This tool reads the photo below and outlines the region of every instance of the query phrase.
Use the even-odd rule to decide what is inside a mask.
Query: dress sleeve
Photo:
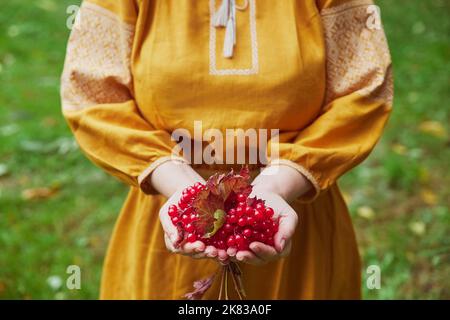
[[[154,193],[148,178],[153,170],[160,164],[173,158],[171,154],[175,143],[168,132],[156,128],[143,118],[133,96],[133,79],[130,65],[138,6],[131,0],[91,0],[83,2],[77,20],[70,35],[64,68],[61,80],[61,93],[63,113],[80,147],[89,159],[112,175],[133,186],[140,187],[147,193]]]
[[[380,20],[378,8],[373,5],[372,1],[362,0],[316,0],[323,30],[326,53],[326,91],[322,111],[310,125],[301,131],[287,143],[278,142],[278,157],[271,160],[270,164],[284,164],[299,170],[312,184],[315,189],[302,197],[302,201],[311,201],[323,190],[335,183],[337,178],[364,160],[371,151],[380,137],[391,110],[393,99],[393,83],[390,56],[386,38]]]

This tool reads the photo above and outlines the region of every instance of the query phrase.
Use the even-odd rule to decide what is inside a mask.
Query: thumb
[[[162,208],[160,214],[160,221],[163,229],[165,233],[166,233],[170,240],[173,244],[177,242],[179,238],[178,230],[171,220],[168,214],[164,208]]]
[[[275,248],[278,252],[282,252],[285,248],[287,241],[291,239],[295,231],[298,222],[298,218],[296,212],[290,212],[284,215],[280,215],[279,226],[278,232],[275,234],[274,239]]]

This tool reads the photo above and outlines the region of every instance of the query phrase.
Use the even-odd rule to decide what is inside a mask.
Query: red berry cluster
[[[198,238],[198,237],[194,223],[198,218],[198,214],[194,212],[194,208],[190,205],[194,199],[197,194],[206,186],[199,182],[192,186],[184,189],[181,197],[178,203],[178,206],[174,205],[169,206],[168,213],[171,219],[172,223],[176,226],[181,226],[186,233],[185,239],[189,242],[195,242]]]
[[[248,250],[250,243],[257,241],[274,246],[273,236],[278,230],[278,222],[273,220],[274,211],[271,207],[265,206],[264,201],[254,198],[249,198],[244,194],[231,195],[228,200],[229,204],[227,211],[226,221],[222,227],[212,238],[206,239],[205,244],[214,246],[220,249],[235,248],[239,250]]]
[[[211,245],[220,249],[235,248],[239,250],[247,250],[251,242],[257,241],[274,246],[273,236],[278,230],[278,222],[273,219],[274,213],[273,209],[265,205],[263,200],[255,198],[249,198],[246,194],[240,193],[236,194],[232,193],[226,200],[224,205],[226,213],[225,223],[211,238],[204,238],[196,229],[195,222],[199,217],[191,205],[197,194],[206,187],[202,184],[198,183],[193,186],[189,187],[184,190],[177,206],[171,205],[168,212],[174,225],[178,225],[186,232],[185,239],[189,242],[193,242],[197,240],[201,240],[207,245]]]

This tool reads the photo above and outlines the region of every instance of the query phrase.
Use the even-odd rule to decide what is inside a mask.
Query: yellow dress
[[[202,121],[203,129],[252,128],[280,129],[278,140],[268,142],[279,149],[278,157],[270,157],[270,164],[279,163],[293,167],[306,176],[315,189],[293,203],[300,222],[293,239],[293,249],[288,257],[261,267],[242,265],[245,287],[249,299],[344,299],[360,297],[360,262],[352,223],[336,182],[339,177],[364,159],[378,141],[391,109],[393,92],[390,56],[378,12],[370,0],[249,0],[246,8],[236,11],[236,43],[232,58],[223,57],[224,28],[215,28],[211,22],[221,0],[84,0],[69,41],[61,89],[63,112],[81,148],[92,161],[130,186],[130,191],[116,224],[105,260],[100,295],[101,299],[178,299],[192,288],[192,281],[207,277],[218,268],[213,260],[196,260],[167,252],[157,212],[166,199],[151,188],[148,177],[156,167],[170,158],[176,144],[170,134],[180,127],[192,133],[195,121]],[[206,177],[215,170],[228,170],[226,165],[212,167],[205,164],[197,168]],[[205,297],[214,300],[218,293],[216,283]]]

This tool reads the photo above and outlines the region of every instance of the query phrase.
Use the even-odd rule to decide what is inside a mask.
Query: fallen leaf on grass
[[[403,145],[398,143],[396,143],[391,146],[393,147],[391,147],[394,152],[400,155],[404,155],[406,154],[408,150],[407,150],[406,146]]]
[[[444,138],[447,136],[447,132],[445,128],[440,122],[436,121],[424,121],[426,122],[422,122],[419,126],[420,131],[431,135],[440,138]]]
[[[431,190],[427,189],[423,189],[420,194],[422,201],[428,205],[436,205],[438,200],[438,198],[436,194]]]
[[[9,170],[6,164],[1,164],[0,162],[0,177],[6,176],[9,172]]]
[[[409,224],[409,228],[411,232],[418,236],[422,236],[424,235],[426,231],[426,227],[425,223],[420,221],[415,221],[417,222],[412,222]]]
[[[419,178],[420,182],[424,184],[428,182],[429,182],[430,178],[430,174],[428,169],[425,167],[420,167],[419,174]]]
[[[371,207],[367,206],[362,206],[357,209],[357,213],[360,217],[368,220],[372,220],[375,216],[375,212],[374,211]]]
[[[29,201],[29,200],[46,199],[47,199],[57,194],[59,190],[59,187],[43,187],[39,188],[36,188],[26,189],[22,191],[22,199]]]

